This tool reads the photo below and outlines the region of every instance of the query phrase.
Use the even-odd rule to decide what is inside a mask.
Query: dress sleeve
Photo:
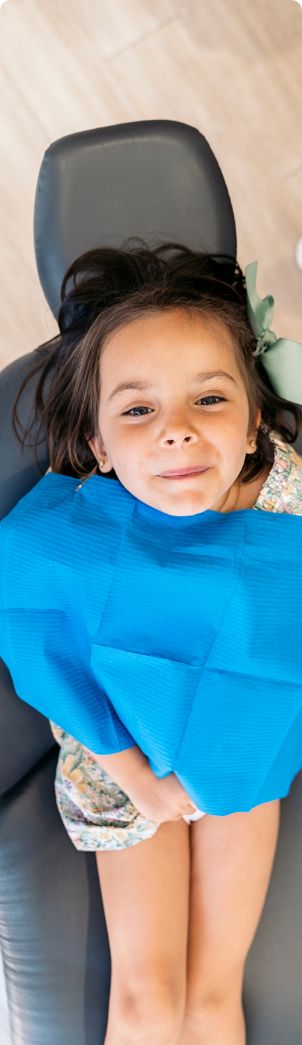
[[[110,700],[90,667],[90,642],[80,619],[68,615],[62,611],[17,609],[2,612],[1,639],[0,645],[1,655],[10,672],[16,693],[21,699],[39,711],[95,754],[112,754],[132,747],[137,743],[118,716]]]

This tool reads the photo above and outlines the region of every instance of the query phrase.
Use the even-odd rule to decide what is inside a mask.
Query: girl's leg
[[[107,1031],[104,1045],[133,1045],[135,1041],[149,1045],[176,1045],[183,1021],[185,1007],[190,858],[189,837],[189,826],[182,820],[161,823],[153,837],[121,850],[96,852],[96,858],[110,947],[111,961],[111,983]]]
[[[245,1026],[242,1008],[242,991],[245,962],[260,919],[268,889],[277,845],[280,816],[280,799],[254,807],[249,813],[238,813],[223,817],[206,816],[190,825],[191,856],[190,906],[189,911],[187,988],[186,1009],[183,1029],[179,1038],[180,1045],[246,1045]]]

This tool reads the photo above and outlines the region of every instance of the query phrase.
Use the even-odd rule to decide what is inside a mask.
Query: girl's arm
[[[85,751],[101,765],[101,766],[121,788],[125,792],[144,781],[149,777],[154,780],[154,775],[151,769],[147,758],[137,745],[114,754],[104,755],[98,755],[82,745]]]

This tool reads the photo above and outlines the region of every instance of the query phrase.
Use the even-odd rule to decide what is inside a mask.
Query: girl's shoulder
[[[274,461],[269,474],[261,490],[254,508],[268,511],[285,512],[292,514],[302,515],[302,458],[291,444],[286,443],[277,432],[270,431],[270,439],[274,446]]]

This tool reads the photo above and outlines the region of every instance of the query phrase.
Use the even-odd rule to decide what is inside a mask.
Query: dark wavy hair
[[[27,382],[42,368],[35,395],[33,423],[39,422],[44,429],[40,442],[47,436],[51,470],[83,479],[99,470],[87,440],[99,433],[100,359],[108,336],[143,314],[178,308],[218,321],[226,326],[232,337],[237,362],[246,390],[249,406],[248,434],[255,430],[257,408],[261,408],[261,421],[257,437],[257,450],[253,455],[247,454],[238,479],[243,483],[251,482],[274,457],[274,448],[268,434],[273,431],[288,443],[295,443],[302,425],[302,407],[275,394],[259,357],[252,356],[257,342],[248,319],[245,276],[233,255],[211,254],[192,250],[178,243],[169,242],[150,250],[143,240],[139,239],[138,246],[95,248],[83,254],[72,263],[65,274],[61,287],[61,304],[58,316],[59,334],[35,349],[40,359],[23,380],[14,403],[12,421],[15,434],[23,446],[31,424],[19,438],[17,404]],[[285,411],[292,414],[295,422],[293,432],[287,425],[283,415]],[[44,381],[50,379],[47,398],[43,399]],[[113,469],[104,477],[118,479]],[[74,283],[67,293],[66,287],[69,278]],[[37,466],[36,441],[27,445],[34,446]]]

